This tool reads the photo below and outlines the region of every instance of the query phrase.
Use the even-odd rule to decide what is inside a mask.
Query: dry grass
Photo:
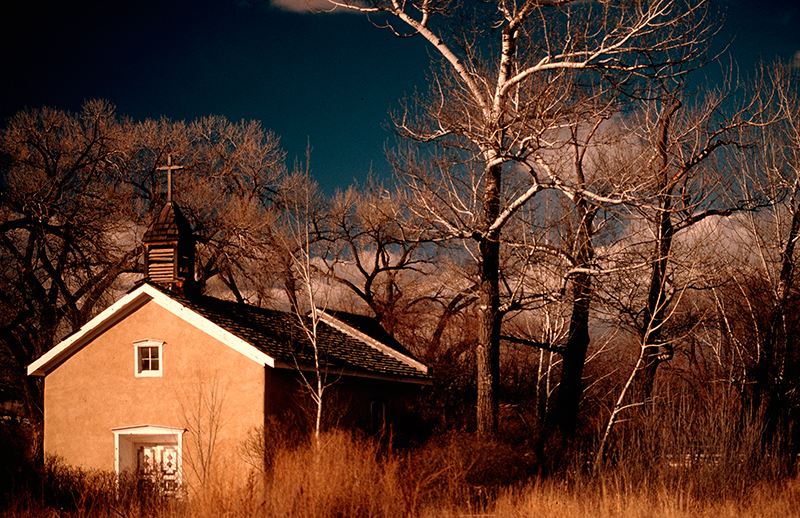
[[[454,436],[411,452],[388,451],[375,441],[354,439],[345,433],[327,433],[320,451],[309,445],[287,446],[275,452],[269,473],[254,475],[248,484],[235,486],[222,478],[208,488],[177,501],[139,495],[133,486],[124,484],[118,498],[112,475],[80,472],[52,462],[25,491],[19,487],[8,497],[3,517],[151,517],[155,518],[268,517],[306,518],[325,517],[525,517],[660,518],[793,517],[800,516],[800,480],[787,478],[744,486],[718,487],[727,480],[739,480],[719,471],[730,467],[652,468],[647,472],[613,469],[595,475],[580,474],[542,479],[525,472],[524,455],[512,448],[496,444],[480,444],[466,436]]]
[[[598,517],[653,518],[699,518],[793,517],[800,516],[800,485],[795,481],[782,487],[764,486],[758,488],[747,498],[712,500],[699,499],[692,495],[693,491],[677,490],[664,487],[646,487],[630,490],[615,484],[601,481],[597,487],[580,491],[569,491],[550,483],[527,487],[519,491],[507,491],[494,503],[486,515],[501,517],[583,518]]]

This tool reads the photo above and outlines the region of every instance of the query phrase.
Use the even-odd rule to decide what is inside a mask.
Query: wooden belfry
[[[168,155],[167,165],[156,169],[167,171],[167,202],[151,223],[144,235],[143,240],[145,251],[145,273],[148,280],[174,291],[183,294],[194,279],[195,244],[191,227],[177,205],[172,200],[171,172],[184,167],[172,165],[171,155]]]

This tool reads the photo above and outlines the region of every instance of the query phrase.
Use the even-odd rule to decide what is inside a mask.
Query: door
[[[139,445],[137,452],[137,468],[140,484],[166,495],[171,495],[177,492],[180,485],[179,472],[178,449],[176,445],[148,445]]]

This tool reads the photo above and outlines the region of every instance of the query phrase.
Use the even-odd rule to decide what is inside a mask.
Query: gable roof
[[[28,374],[44,376],[92,340],[136,310],[151,301],[258,363],[275,368],[290,369],[307,369],[314,364],[312,343],[296,315],[203,296],[186,298],[147,283],[133,290],[42,356],[28,367]],[[316,331],[320,354],[329,371],[354,376],[375,377],[420,383],[426,383],[430,380],[427,367],[414,359],[405,349],[399,350],[368,335],[324,312]]]

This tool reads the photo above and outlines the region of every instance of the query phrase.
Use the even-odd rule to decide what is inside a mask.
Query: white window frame
[[[133,342],[134,348],[134,373],[135,377],[163,377],[163,372],[164,361],[163,354],[163,341],[148,339]],[[156,370],[140,370],[141,360],[141,350],[146,347],[151,348],[157,347],[158,353],[158,364],[159,368]]]

